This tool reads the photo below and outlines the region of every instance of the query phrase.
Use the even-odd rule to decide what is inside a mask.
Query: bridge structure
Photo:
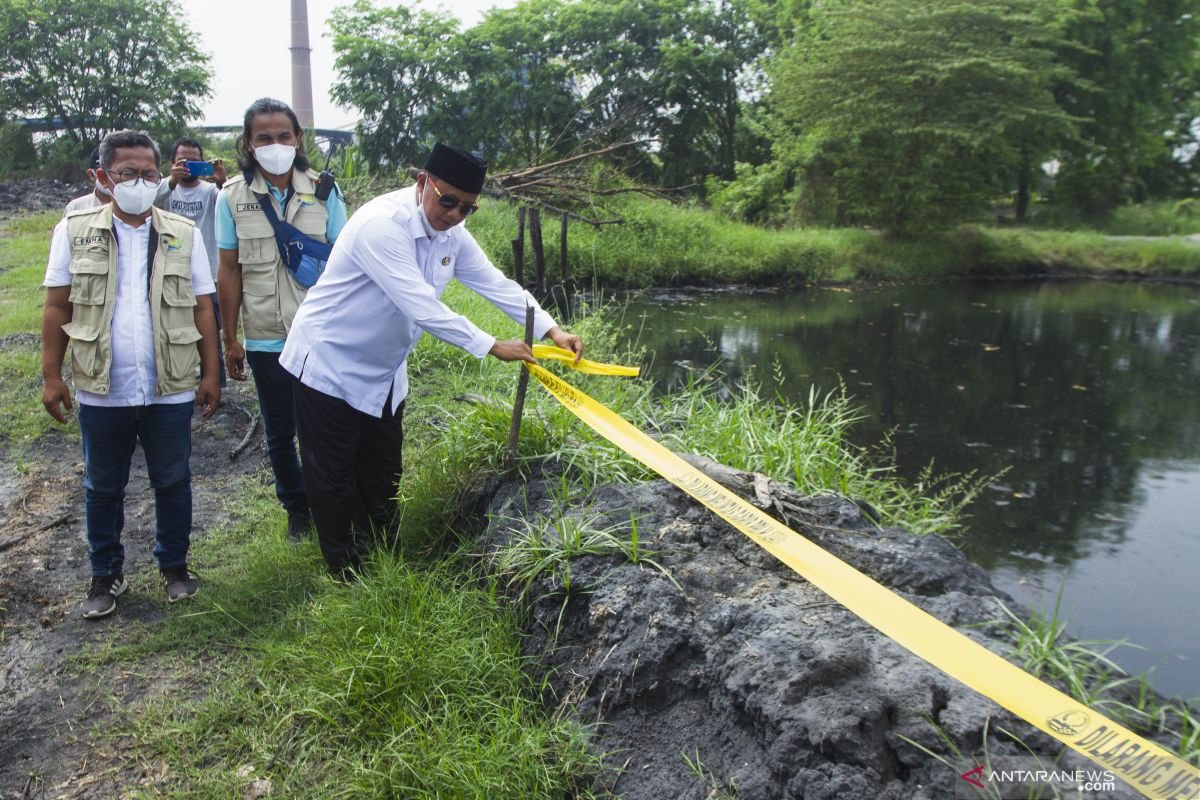
[[[356,134],[355,129],[311,128],[306,130],[307,135],[315,135],[316,144],[328,144],[333,152],[353,144]],[[65,127],[63,118],[57,117],[41,117],[17,118],[15,121],[34,132],[53,132],[61,130]],[[228,134],[236,136],[241,133],[243,127],[241,123],[229,125],[207,125],[191,126],[191,130],[212,134]],[[84,119],[85,124],[94,124],[95,118]]]

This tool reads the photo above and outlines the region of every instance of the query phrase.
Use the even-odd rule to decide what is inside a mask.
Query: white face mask
[[[254,156],[260,167],[269,174],[282,175],[292,168],[296,153],[296,147],[277,143],[255,148]]]
[[[111,198],[111,193],[101,182],[95,169],[89,169],[87,172],[88,176],[93,179],[95,191],[103,196]]]
[[[149,210],[159,195],[159,187],[168,185],[166,180],[161,180],[156,184],[147,184],[142,178],[116,184],[111,192],[118,207],[124,212],[131,215],[140,215]]]

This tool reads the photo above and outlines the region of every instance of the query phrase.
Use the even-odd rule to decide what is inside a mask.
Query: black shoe
[[[313,519],[310,511],[306,508],[291,510],[290,508],[287,512],[288,518],[286,535],[289,540],[295,542],[302,541],[311,531],[313,524]]]
[[[128,583],[121,574],[106,576],[93,576],[87,598],[81,605],[81,614],[86,619],[94,619],[104,617],[112,613],[117,607],[116,597],[122,593],[128,588]]]
[[[168,601],[172,603],[191,597],[197,593],[199,587],[197,579],[189,572],[186,564],[160,570],[163,580]]]

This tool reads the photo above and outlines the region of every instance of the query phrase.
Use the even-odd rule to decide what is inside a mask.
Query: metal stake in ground
[[[505,470],[510,472],[516,469],[516,458],[522,412],[530,374],[526,364],[522,362],[509,433],[507,452],[505,460]],[[527,305],[525,323],[525,343],[532,347],[533,337],[534,311],[532,306]]]

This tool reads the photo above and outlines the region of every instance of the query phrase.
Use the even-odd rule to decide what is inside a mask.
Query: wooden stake
[[[510,473],[516,469],[516,458],[522,412],[530,375],[528,367],[522,362],[509,433],[507,451],[505,461],[505,470]],[[526,306],[525,339],[526,344],[532,346],[533,338],[534,311],[532,306]]]
[[[523,205],[518,211],[518,225],[517,236],[511,242],[513,251],[514,265],[514,280],[524,288],[524,248],[523,250],[526,209]]]
[[[545,260],[543,247],[540,208],[534,207],[530,209],[529,227],[530,231],[531,247],[533,254],[537,291],[539,300],[545,297],[546,290]]]
[[[571,302],[571,291],[568,261],[568,233],[569,215],[565,212],[561,212],[560,241],[560,269],[561,283],[565,306],[566,316],[570,316]]]

